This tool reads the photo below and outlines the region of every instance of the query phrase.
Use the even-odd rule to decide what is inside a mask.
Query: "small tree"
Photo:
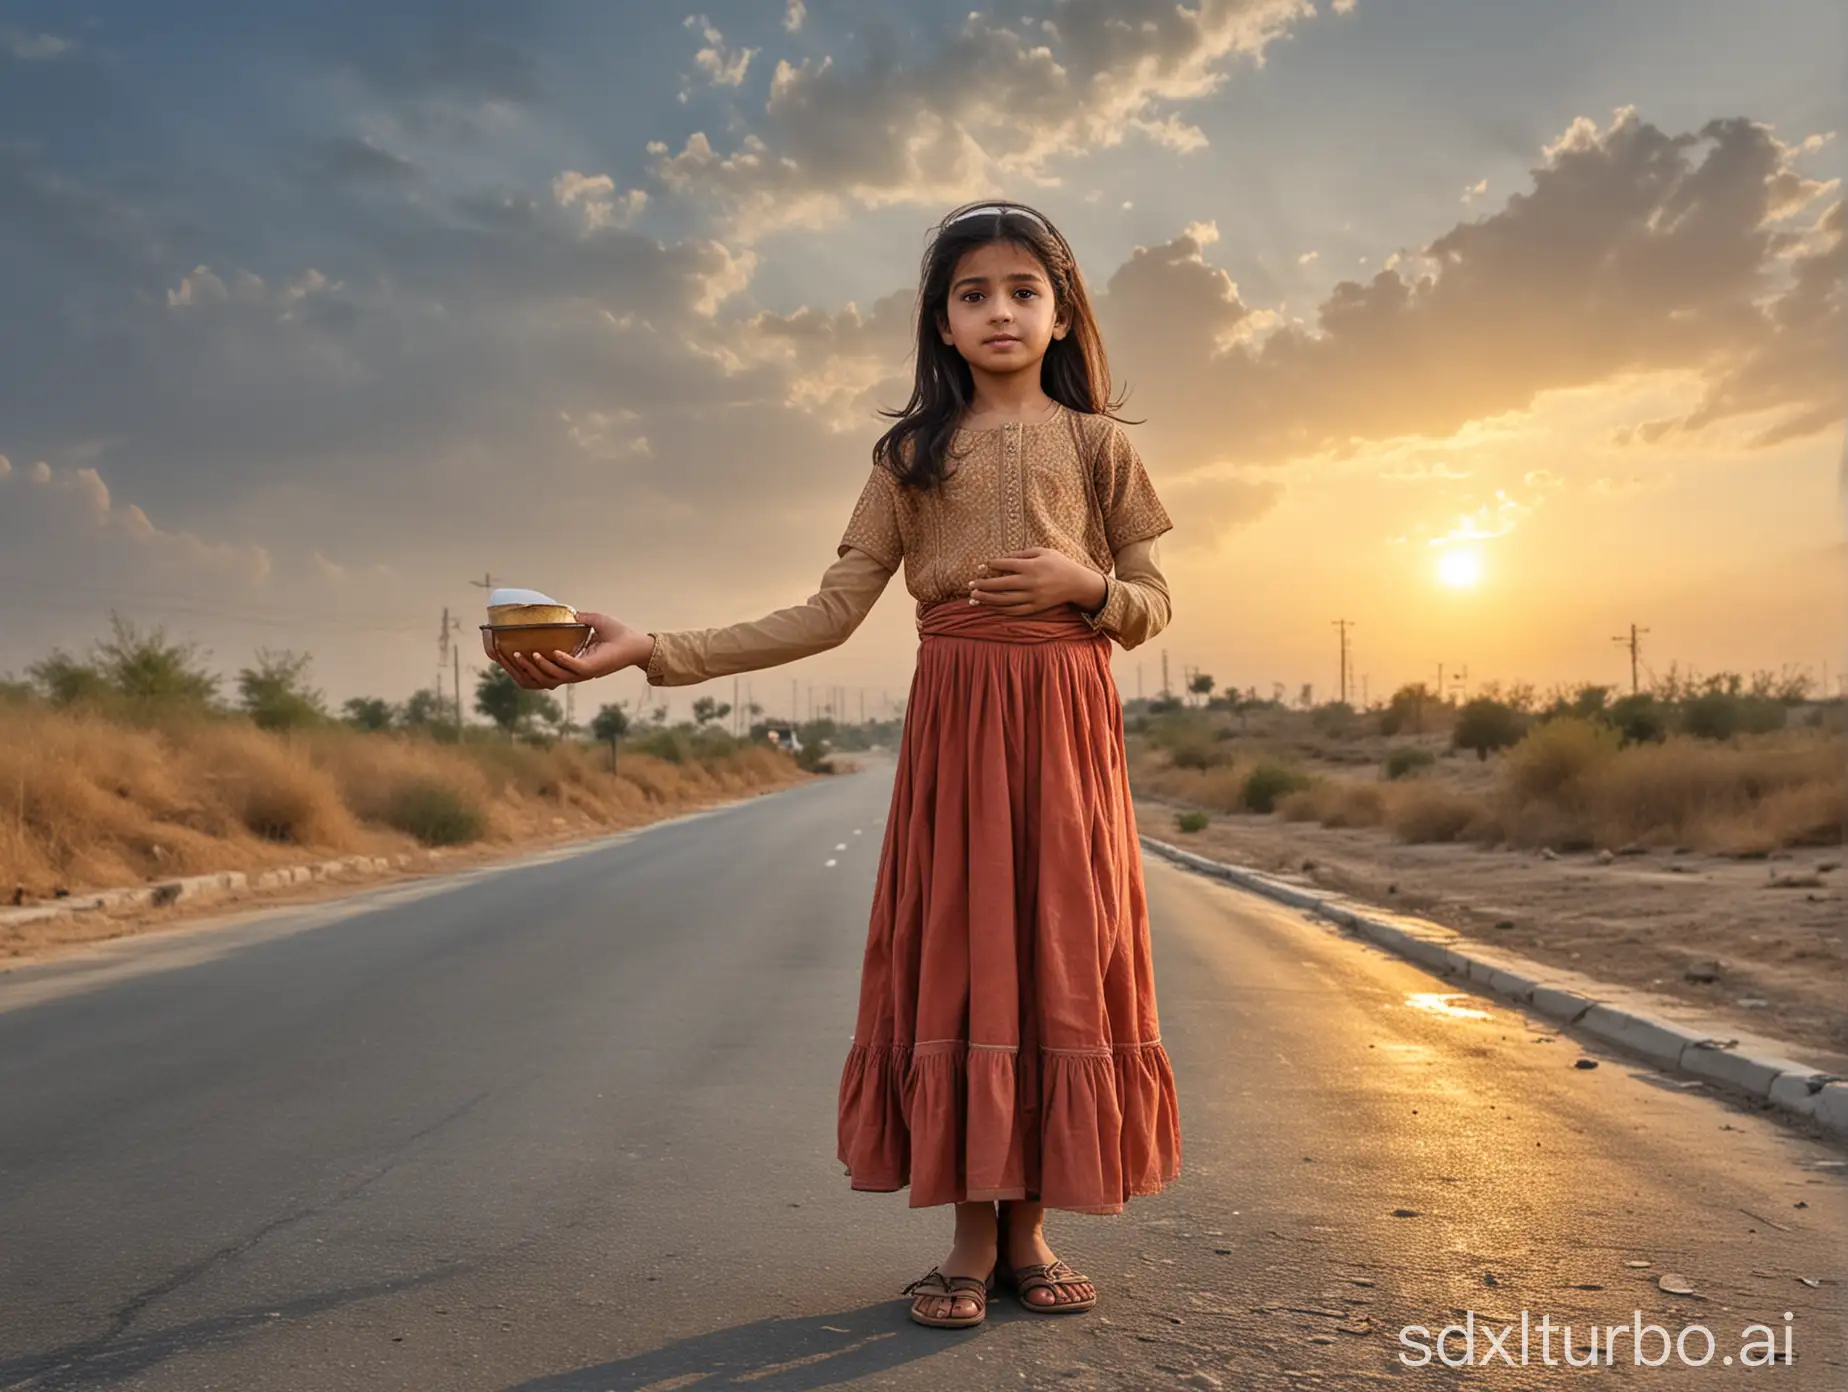
[[[194,644],[178,644],[167,641],[164,628],[157,627],[146,635],[111,612],[111,637],[96,645],[96,663],[103,676],[121,694],[132,699],[204,707],[216,703],[220,678],[200,665],[206,655]]]
[[[709,722],[724,719],[732,710],[731,703],[722,703],[709,696],[701,696],[692,702],[692,713],[697,727],[702,728]]]
[[[590,724],[591,733],[599,742],[614,743],[627,733],[630,723],[629,715],[620,704],[605,704],[598,709]]]
[[[1188,692],[1196,696],[1207,697],[1212,694],[1214,687],[1214,679],[1210,674],[1196,673],[1188,680],[1187,687]]]
[[[239,670],[237,683],[243,708],[260,728],[271,730],[287,730],[320,723],[328,718],[322,693],[308,685],[307,674],[312,659],[309,654],[288,650],[274,651],[260,647],[256,652],[256,665]]]
[[[1433,703],[1433,697],[1425,685],[1421,682],[1401,687],[1395,691],[1379,718],[1379,728],[1382,735],[1393,736],[1405,733],[1422,733],[1424,729],[1424,714],[1427,706]]]
[[[1490,751],[1508,747],[1518,742],[1523,732],[1523,722],[1519,714],[1501,702],[1480,696],[1466,703],[1459,714],[1452,738],[1453,748],[1476,750],[1479,760],[1486,760]]]
[[[609,765],[612,775],[616,772],[618,740],[628,731],[630,723],[629,716],[620,704],[605,704],[599,708],[591,722],[590,729],[594,738],[609,746]]]
[[[434,689],[424,688],[416,691],[405,701],[400,714],[400,722],[406,728],[419,729],[439,723],[446,718],[447,704]]]
[[[474,710],[485,716],[511,737],[517,732],[530,727],[535,719],[556,723],[562,716],[562,708],[549,693],[520,687],[504,668],[495,663],[484,671],[477,685]]]
[[[377,732],[389,729],[393,722],[395,713],[392,704],[381,698],[353,697],[344,702],[343,710],[346,723],[366,732]]]
[[[64,706],[100,700],[114,693],[110,683],[94,665],[80,662],[57,648],[52,653],[26,669],[27,676],[45,697],[55,705]]]

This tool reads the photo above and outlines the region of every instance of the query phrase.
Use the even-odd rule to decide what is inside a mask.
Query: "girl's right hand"
[[[518,655],[500,656],[492,650],[488,634],[483,634],[484,651],[509,672],[517,684],[528,689],[547,690],[608,675],[628,667],[645,665],[650,659],[655,641],[648,633],[635,630],[609,615],[577,610],[579,621],[592,625],[591,639],[583,652],[575,657],[561,652],[527,657]]]

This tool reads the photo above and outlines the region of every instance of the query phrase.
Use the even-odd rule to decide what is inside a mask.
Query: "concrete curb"
[[[345,873],[379,873],[407,867],[417,858],[405,852],[394,857],[351,856],[309,864],[276,868],[253,875],[232,871],[178,878],[143,886],[115,889],[19,908],[0,909],[0,930],[110,908],[137,907],[157,908],[183,902],[204,901],[250,890],[262,890],[323,879]],[[433,849],[424,853],[431,861],[440,857],[442,851]]]
[[[1715,1083],[1769,1107],[1815,1122],[1839,1139],[1848,1140],[1848,1079],[1791,1060],[1787,1044],[1714,1026],[1693,1017],[1670,1019],[1660,998],[1603,983],[1584,975],[1486,949],[1443,925],[1395,913],[1337,895],[1310,890],[1255,870],[1216,861],[1144,834],[1142,846],[1183,867],[1326,918],[1439,975],[1456,978],[1664,1067]]]

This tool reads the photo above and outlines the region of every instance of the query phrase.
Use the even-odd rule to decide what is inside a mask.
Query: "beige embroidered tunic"
[[[759,619],[717,628],[650,632],[656,643],[646,667],[648,684],[671,687],[783,664],[838,646],[859,626],[902,561],[919,620],[932,603],[964,597],[982,562],[1033,547],[1051,548],[1108,576],[1103,606],[1084,617],[1129,649],[1160,633],[1171,617],[1169,590],[1155,559],[1156,538],[1173,526],[1126,432],[1113,420],[1056,405],[1049,418],[956,432],[950,474],[938,490],[906,488],[889,469],[874,463],[817,593]]]

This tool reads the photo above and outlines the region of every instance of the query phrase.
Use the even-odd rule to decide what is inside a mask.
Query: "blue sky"
[[[651,628],[720,624],[801,600],[827,563],[902,372],[909,285],[929,222],[958,197],[1005,191],[1041,205],[1072,234],[1146,429],[1137,436],[1157,483],[1199,522],[1165,542],[1177,592],[1173,658],[1248,684],[1333,682],[1325,620],[1352,609],[1377,688],[1416,678],[1440,649],[1509,680],[1609,679],[1603,634],[1578,638],[1586,605],[1647,612],[1670,655],[1706,668],[1813,664],[1839,652],[1841,393],[1808,368],[1842,310],[1827,210],[1842,197],[1841,7],[1555,3],[1052,0],[1001,6],[812,3],[776,4],[0,4],[0,499],[0,587],[37,613],[0,634],[0,672],[121,613],[205,640],[229,671],[257,645],[309,647],[329,693],[402,695],[431,679],[436,618],[484,568]],[[915,638],[900,581],[848,646],[771,675],[903,690]],[[1473,595],[1438,591],[1406,556],[1461,543],[1485,547],[1489,581]],[[1381,269],[1454,235],[1461,259],[1423,299]],[[1646,569],[1575,549],[1590,534],[1630,538]],[[1306,384],[1284,371],[1290,330],[1319,368]],[[1417,382],[1401,376],[1411,343],[1433,368]],[[1363,311],[1331,332],[1324,315],[1343,298]],[[777,332],[801,310],[821,340]],[[1733,574],[1722,594],[1702,591],[1701,570]]]

